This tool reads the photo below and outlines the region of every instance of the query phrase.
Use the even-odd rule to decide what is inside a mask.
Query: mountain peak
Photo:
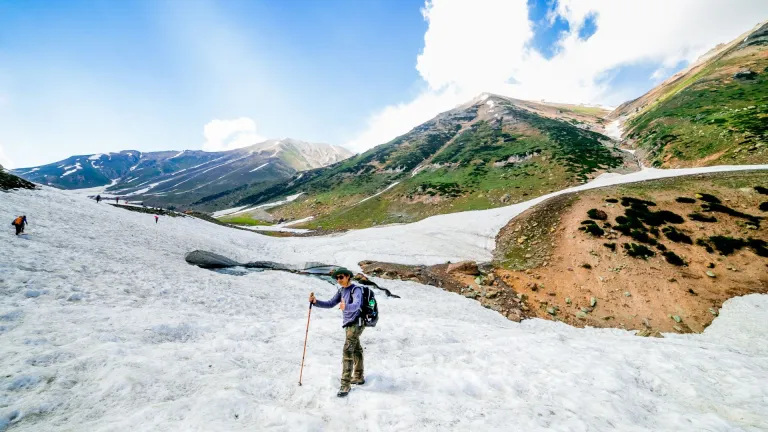
[[[253,152],[267,153],[269,157],[281,157],[297,171],[318,168],[336,163],[353,155],[353,153],[343,147],[322,143],[312,143],[291,138],[283,138],[267,140],[242,149],[246,151]]]

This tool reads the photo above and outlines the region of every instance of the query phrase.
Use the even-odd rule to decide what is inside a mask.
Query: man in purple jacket
[[[309,298],[310,303],[321,308],[331,308],[339,304],[343,314],[343,327],[346,333],[346,339],[343,350],[341,386],[337,396],[342,397],[347,396],[351,388],[351,384],[361,385],[365,383],[364,374],[363,349],[360,343],[360,337],[364,328],[360,314],[362,302],[362,289],[351,282],[352,272],[344,268],[339,268],[332,274],[342,288],[328,301],[317,300],[312,291]]]

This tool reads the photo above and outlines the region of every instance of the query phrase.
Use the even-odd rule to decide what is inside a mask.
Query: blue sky
[[[437,71],[450,78],[454,62],[473,48],[431,49],[441,43],[439,36],[425,39],[432,29],[445,28],[470,40],[478,34],[464,12],[452,12],[445,0],[435,0],[428,17],[422,16],[423,0],[302,0],[262,1],[154,0],[24,1],[0,0],[0,162],[21,167],[48,163],[73,155],[132,149],[142,150],[201,149],[206,140],[202,129],[213,120],[251,119],[256,126],[248,136],[268,138],[286,137],[351,146],[357,151],[386,141],[463,98],[467,100],[485,86],[483,80],[466,85],[467,72],[437,86],[425,71]],[[576,43],[588,46],[600,36],[610,11],[565,9],[564,3],[547,0],[520,0],[520,8],[506,12],[510,27],[521,29],[493,51],[503,60],[505,46],[516,47],[508,54],[537,52],[547,65],[568,54],[563,39],[573,33]],[[618,103],[625,97],[635,97],[688,63],[684,58],[651,57],[608,64],[594,80],[600,88],[562,97],[564,101]],[[507,82],[526,76],[525,61],[519,60],[515,70]],[[535,87],[523,81],[524,86],[509,92],[538,96]],[[441,61],[437,51],[447,52],[448,63]],[[478,71],[497,67],[473,65]]]

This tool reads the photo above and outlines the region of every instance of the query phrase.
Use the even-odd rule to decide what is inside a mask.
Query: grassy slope
[[[0,190],[5,190],[22,188],[25,189],[33,189],[35,188],[34,184],[28,181],[14,175],[8,173],[3,170],[2,166],[0,166]]]
[[[481,120],[465,128],[450,142],[450,132],[422,141],[407,152],[402,150],[378,159],[384,166],[414,168],[443,143],[447,143],[429,162],[441,166],[422,170],[413,177],[410,172],[384,174],[372,170],[346,179],[324,180],[321,193],[310,193],[304,200],[274,210],[276,216],[294,218],[316,215],[315,219],[304,226],[311,228],[337,229],[358,228],[390,223],[411,222],[433,215],[460,211],[486,209],[535,197],[584,181],[595,171],[619,166],[623,161],[600,143],[602,136],[567,123],[542,117],[510,105],[505,108],[508,116],[515,119],[515,123]],[[382,190],[396,180],[401,183],[383,194],[359,204],[361,200]],[[521,162],[498,167],[495,163],[512,157],[529,158]],[[350,165],[359,169],[359,161],[349,161]]]
[[[696,72],[681,78],[662,91],[656,101],[626,123],[628,137],[635,141],[636,145],[647,152],[647,159],[654,166],[681,166],[764,163],[768,162],[768,49],[768,39],[764,42],[756,40],[754,44],[747,46],[738,45],[715,57]],[[748,69],[758,74],[751,79],[734,79],[734,73],[743,69]]]
[[[265,226],[272,225],[272,223],[267,221],[256,219],[246,214],[242,215],[224,216],[217,219],[222,222],[231,224],[236,225],[259,226]]]

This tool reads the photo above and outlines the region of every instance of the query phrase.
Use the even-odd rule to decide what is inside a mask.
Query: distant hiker
[[[98,195],[97,194],[96,199],[97,204],[100,203],[101,199],[101,197],[102,196]]]
[[[115,197],[116,203],[117,204],[119,204],[119,197]]]
[[[154,217],[157,224],[159,217],[158,215],[154,215]]]
[[[17,236],[23,233],[25,225],[28,225],[27,219],[25,215],[21,215],[23,216],[19,216],[10,223],[15,227]]]
[[[328,301],[317,300],[312,291],[309,298],[310,303],[321,308],[331,308],[339,304],[343,314],[343,327],[346,333],[346,339],[343,349],[341,385],[337,397],[346,397],[351,389],[351,384],[361,385],[365,383],[364,374],[364,368],[363,349],[360,343],[360,337],[365,327],[361,311],[361,307],[363,299],[363,289],[351,282],[352,272],[344,268],[338,268],[332,275],[342,288]]]

